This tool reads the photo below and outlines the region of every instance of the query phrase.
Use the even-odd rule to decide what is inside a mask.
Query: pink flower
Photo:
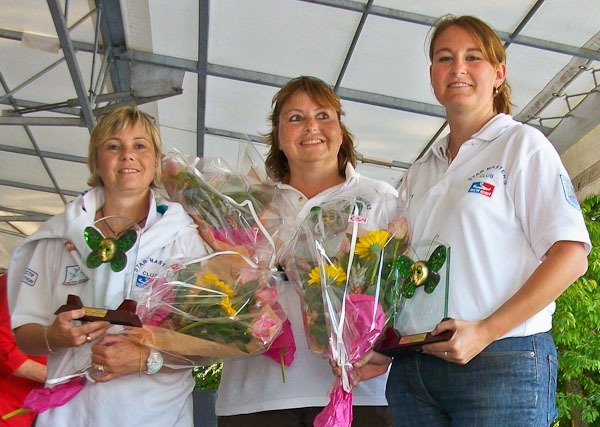
[[[277,296],[277,292],[276,287],[266,286],[258,289],[255,293],[256,298],[260,303],[260,305],[264,305],[269,304],[275,301]]]
[[[398,218],[391,220],[388,224],[388,230],[392,236],[396,239],[401,240],[407,236],[408,232],[408,222],[406,218]]]
[[[259,281],[263,275],[263,272],[259,270],[251,268],[244,268],[239,271],[239,274],[238,279],[239,283],[244,284],[253,281]]]
[[[279,363],[283,363],[287,367],[291,366],[295,356],[296,347],[290,321],[286,319],[283,325],[282,332],[273,342],[269,348],[264,354],[266,356]]]
[[[137,314],[144,324],[155,326],[161,324],[171,313],[171,306],[175,299],[175,294],[167,282],[167,278],[158,278],[152,280],[151,284],[152,288],[152,308],[149,309],[146,305],[140,303],[137,307]],[[160,304],[156,303],[160,300]]]
[[[264,312],[252,325],[252,335],[256,338],[262,340],[263,343],[269,343],[276,334],[278,333],[281,326],[279,322],[272,318],[268,312]]]

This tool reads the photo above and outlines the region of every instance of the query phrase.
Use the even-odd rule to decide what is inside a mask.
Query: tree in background
[[[558,350],[559,362],[557,400],[559,415],[556,426],[600,426],[600,263],[600,196],[589,196],[582,204],[582,210],[592,242],[592,250],[588,258],[589,266],[586,274],[576,281],[557,301],[557,309],[554,317],[553,334]]]

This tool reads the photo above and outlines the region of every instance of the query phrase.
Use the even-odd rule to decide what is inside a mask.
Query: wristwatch
[[[147,369],[144,373],[151,375],[155,374],[160,371],[163,365],[163,358],[160,352],[150,348],[150,354],[147,360]]]

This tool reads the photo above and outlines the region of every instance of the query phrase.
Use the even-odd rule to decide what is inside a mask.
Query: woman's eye
[[[328,119],[330,117],[328,113],[324,112],[320,113],[317,116],[318,119]]]
[[[300,119],[302,119],[300,115],[295,114],[295,115],[290,116],[289,119],[290,122],[297,122],[302,120]]]
[[[107,150],[111,151],[115,151],[119,149],[121,147],[117,144],[108,144],[107,146]]]

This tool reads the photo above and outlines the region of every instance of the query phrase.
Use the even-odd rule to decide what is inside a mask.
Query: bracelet
[[[57,354],[57,352],[53,351],[53,350],[50,345],[47,332],[48,328],[47,326],[44,326],[43,332],[46,345],[47,349],[50,354]]]

